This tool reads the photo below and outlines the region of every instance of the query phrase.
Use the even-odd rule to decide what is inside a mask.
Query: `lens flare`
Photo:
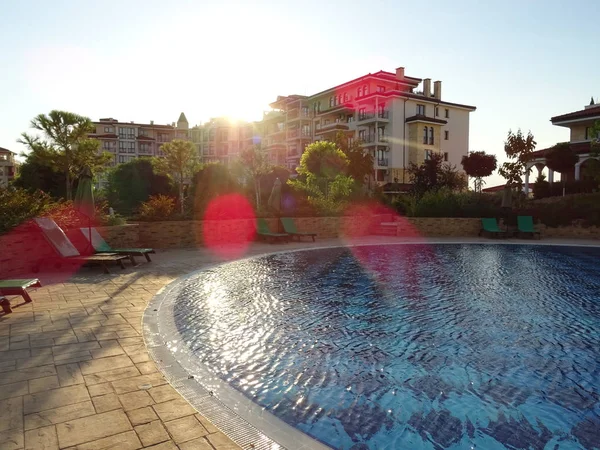
[[[255,237],[255,216],[252,206],[245,197],[239,194],[226,194],[215,198],[209,204],[205,212],[202,223],[202,228],[197,230],[196,240],[199,245],[203,245],[215,255],[224,259],[231,259],[238,258],[245,254],[250,243]]]

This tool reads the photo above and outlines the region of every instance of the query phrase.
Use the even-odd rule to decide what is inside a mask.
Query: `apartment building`
[[[182,111],[177,122],[169,125],[156,124],[152,121],[147,124],[128,122],[121,122],[113,118],[103,118],[93,124],[97,127],[94,133],[90,134],[89,137],[97,139],[101,142],[101,149],[114,155],[114,160],[108,164],[113,166],[120,163],[128,162],[138,157],[162,156],[161,145],[176,139],[188,140],[189,124],[184,113]]]
[[[10,150],[0,147],[0,187],[8,187],[9,182],[13,180],[17,170],[18,164],[15,158],[16,154]]]
[[[561,174],[561,179],[572,180],[580,180],[582,176],[582,171],[590,160],[599,158],[592,146],[592,141],[596,140],[600,140],[600,133],[594,134],[595,124],[600,121],[600,104],[596,104],[592,98],[589,105],[585,105],[583,109],[553,117],[550,119],[553,125],[564,127],[569,129],[570,138],[569,143],[571,150],[578,155],[579,160],[571,171],[567,173]],[[546,161],[545,154],[551,148],[546,148],[532,153],[532,159],[528,164],[527,169],[537,168],[538,177],[546,166]],[[524,191],[528,195],[530,187],[530,177],[532,174],[528,171],[525,175]],[[554,180],[554,171],[548,168],[548,182],[552,183]]]
[[[409,182],[407,170],[410,163],[420,164],[435,152],[443,154],[446,161],[459,167],[462,156],[468,154],[469,142],[469,114],[476,110],[474,106],[450,102],[442,99],[442,82],[406,76],[404,67],[399,67],[394,73],[382,71],[355,79],[310,96],[280,96],[270,105],[273,110],[265,115],[263,122],[265,130],[263,145],[278,157],[285,151],[285,161],[290,170],[295,168],[306,145],[317,140],[330,140],[339,132],[346,134],[349,139],[360,141],[362,146],[374,156],[374,167],[373,178],[381,184],[396,181],[403,183]]]
[[[201,162],[219,162],[227,164],[239,157],[240,152],[261,142],[262,130],[263,128],[261,122],[254,122],[232,121],[227,118],[212,118],[206,123],[192,127],[189,131],[189,139],[193,142],[197,149]]]

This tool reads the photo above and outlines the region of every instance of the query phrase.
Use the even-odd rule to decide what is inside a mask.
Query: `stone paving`
[[[21,301],[11,296],[14,313],[0,317],[0,449],[75,449],[82,450],[151,448],[158,450],[180,449],[185,450],[227,450],[240,448],[191,407],[166,381],[150,359],[143,340],[141,320],[146,305],[159,289],[177,277],[219,261],[205,249],[184,249],[156,253],[153,262],[121,270],[115,268],[110,275],[101,274],[99,269],[83,269],[65,281],[59,281],[59,274],[37,274],[45,286],[32,292],[33,303],[16,305]],[[341,244],[340,240],[322,240],[315,243],[253,244],[246,256],[291,249]],[[399,242],[400,238],[369,237],[360,241],[370,243]]]

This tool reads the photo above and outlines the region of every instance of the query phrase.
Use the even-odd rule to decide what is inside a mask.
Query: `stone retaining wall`
[[[238,220],[208,221],[178,221],[144,222],[138,223],[140,246],[151,247],[159,249],[203,246],[209,241],[215,243],[225,243],[233,241],[245,241],[254,239],[254,219],[240,219]],[[385,217],[378,216],[370,217],[359,216],[361,217],[303,217],[294,219],[299,232],[313,232],[317,234],[317,238],[333,238],[343,236],[363,236],[368,235],[373,224],[381,222]],[[266,222],[272,232],[283,232],[278,220],[274,218],[267,218]]]
[[[23,275],[31,275],[33,268],[41,261],[55,260],[57,256],[55,251],[46,240],[41,232],[35,225],[26,224],[0,236],[0,278],[13,278]],[[124,248],[138,247],[139,239],[137,225],[124,225],[126,226],[97,227],[97,229],[111,247]],[[80,252],[84,252],[87,246],[87,241],[78,229],[66,230],[67,236]]]
[[[481,220],[477,218],[425,218],[403,217],[396,218],[397,226],[397,236],[408,237],[470,237],[477,236],[481,227]]]

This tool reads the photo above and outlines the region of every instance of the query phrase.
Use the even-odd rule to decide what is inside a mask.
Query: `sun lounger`
[[[155,253],[154,249],[150,248],[119,248],[115,249],[111,248],[107,242],[106,242],[95,228],[91,228],[91,233],[89,228],[80,228],[81,231],[85,238],[89,240],[91,234],[91,243],[97,254],[110,253],[120,255],[126,255],[130,258],[132,263],[135,264],[134,256],[144,256],[148,262],[152,262],[149,254]]]
[[[300,242],[302,236],[311,237],[314,243],[317,233],[309,232],[298,232],[293,218],[280,218],[281,222],[286,233],[290,235],[292,238],[297,237]]]
[[[530,216],[517,216],[518,234],[520,236],[526,236],[541,239],[541,233],[535,230],[533,222],[533,218]]]
[[[11,306],[9,300],[4,297],[4,295],[13,295],[22,296],[26,303],[33,302],[27,291],[28,288],[35,287],[42,287],[39,279],[34,278],[32,279],[22,279],[0,280],[0,307],[4,310],[5,314],[12,312]]]
[[[500,229],[495,218],[482,218],[482,228],[479,233],[480,236],[487,233],[490,237],[506,237],[507,235],[506,231]]]
[[[123,260],[129,257],[125,255],[107,254],[103,254],[87,256],[82,256],[79,252],[67,237],[64,232],[52,219],[46,218],[35,218],[35,222],[42,231],[44,236],[59,256],[59,262],[67,262],[83,264],[97,264],[102,266],[104,273],[110,273],[107,266],[110,263],[116,263],[124,270]],[[34,270],[38,270],[44,261],[40,261]]]
[[[289,234],[285,233],[272,233],[269,229],[267,222],[263,218],[258,218],[256,223],[257,227],[257,235],[261,238],[265,240],[275,240],[279,239],[282,240],[286,240],[289,238]]]

